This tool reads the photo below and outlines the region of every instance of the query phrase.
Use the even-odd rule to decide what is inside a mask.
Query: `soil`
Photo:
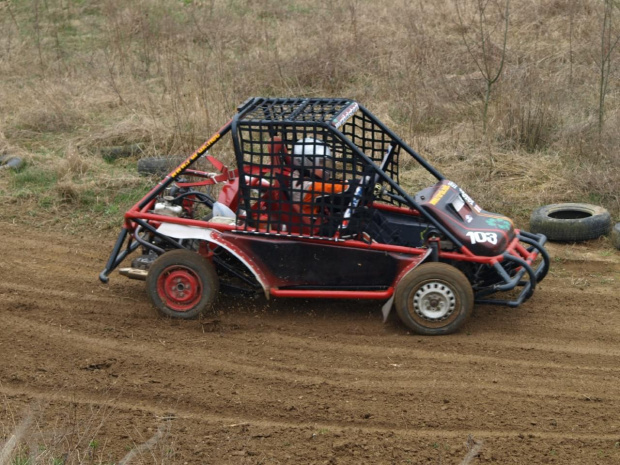
[[[128,280],[114,272],[107,286],[97,280],[115,239],[112,235],[70,235],[60,230],[43,231],[3,222],[3,259],[0,263],[0,442],[6,449],[12,434],[18,435],[13,457],[29,457],[32,463],[316,464],[376,463],[381,464],[539,463],[620,464],[620,252],[607,245],[551,245],[552,271],[530,300],[517,309],[478,305],[470,322],[457,334],[438,338],[411,335],[394,314],[383,324],[380,302],[267,300],[221,296],[215,311],[201,320],[181,321],[163,318],[148,304],[143,282]]]

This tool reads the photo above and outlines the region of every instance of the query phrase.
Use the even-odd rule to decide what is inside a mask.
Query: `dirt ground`
[[[80,237],[56,231],[33,230],[4,222],[0,276],[0,446],[15,445],[10,463],[335,464],[353,463],[402,464],[518,463],[620,464],[620,253],[602,245],[551,245],[552,269],[531,300],[518,309],[477,305],[473,318],[460,333],[442,338],[410,335],[394,314],[382,324],[380,303],[351,301],[252,300],[222,296],[215,313],[200,321],[175,321],[160,317],[147,301],[143,282],[132,281],[113,273],[107,286],[97,280],[114,241],[113,235]]]

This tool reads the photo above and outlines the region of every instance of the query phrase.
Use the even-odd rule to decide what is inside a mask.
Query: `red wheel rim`
[[[193,270],[184,266],[176,265],[164,269],[157,279],[157,291],[159,296],[167,307],[175,311],[184,312],[191,310],[200,300],[202,296],[202,287],[200,279],[197,273]]]

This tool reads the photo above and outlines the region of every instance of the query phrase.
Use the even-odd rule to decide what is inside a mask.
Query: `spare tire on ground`
[[[114,146],[102,147],[100,150],[101,155],[104,160],[111,162],[121,158],[126,158],[135,155],[141,154],[144,150],[143,144],[129,144],[131,145],[118,146]]]
[[[617,223],[613,228],[611,234],[611,239],[612,243],[616,248],[620,250],[620,223]]]
[[[602,207],[583,203],[563,203],[547,205],[539,208],[532,213],[530,220],[530,232],[544,234],[549,240],[558,241],[581,241],[593,239],[608,234],[611,228],[611,218],[609,212]]]
[[[188,158],[184,156],[172,156],[170,157],[149,157],[138,160],[137,167],[138,174],[146,175],[157,175],[162,176],[166,175]]]

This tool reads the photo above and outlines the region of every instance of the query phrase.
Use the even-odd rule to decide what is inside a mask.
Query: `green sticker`
[[[492,227],[504,230],[509,230],[511,227],[511,223],[508,221],[504,219],[498,218],[487,218],[486,221],[487,224]]]

